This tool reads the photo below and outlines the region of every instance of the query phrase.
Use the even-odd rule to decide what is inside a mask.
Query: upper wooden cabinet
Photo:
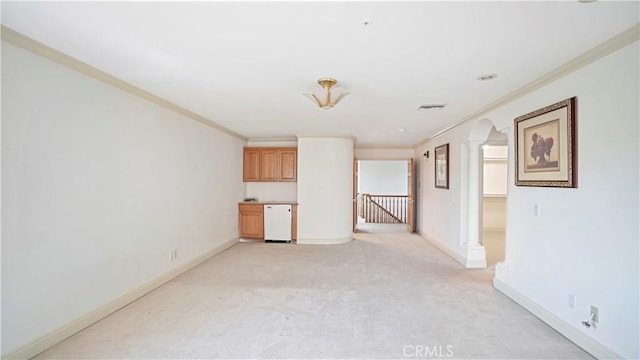
[[[274,182],[278,181],[279,166],[278,155],[278,149],[261,149],[260,152],[260,181],[267,182]]]
[[[243,165],[243,178],[245,182],[251,182],[260,181],[260,151],[256,149],[244,148]]]
[[[274,147],[268,148],[260,148],[244,147],[243,181],[248,182],[295,182],[297,179],[297,148],[278,148]]]
[[[278,154],[279,164],[278,181],[288,181],[295,182],[297,179],[297,149],[279,149]]]

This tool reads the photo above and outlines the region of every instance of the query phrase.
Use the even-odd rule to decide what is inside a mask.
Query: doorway
[[[355,160],[354,182],[355,204],[354,208],[355,232],[373,232],[377,233],[392,232],[412,232],[415,216],[413,192],[414,182],[413,159],[407,160]]]
[[[505,257],[506,208],[507,182],[507,169],[508,147],[505,145],[483,145],[483,187],[482,210],[483,225],[482,240],[483,245],[486,251],[487,267],[492,267],[499,262],[503,262]]]

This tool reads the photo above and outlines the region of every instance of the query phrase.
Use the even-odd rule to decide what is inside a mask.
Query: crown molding
[[[248,141],[251,142],[285,142],[289,141],[291,142],[295,142],[298,140],[297,137],[274,137],[270,138],[249,138]]]
[[[98,69],[22,34],[1,24],[0,28],[1,38],[19,47],[62,65],[77,71],[85,75],[108,84],[143,99],[151,102],[159,106],[184,116],[190,119],[244,141],[249,139],[229,129],[163,98],[162,98]]]
[[[414,146],[403,146],[383,145],[379,145],[381,146],[362,144],[364,145],[360,145],[356,146],[356,149],[375,150],[414,150]]]
[[[297,138],[298,139],[314,138],[319,139],[323,138],[330,139],[346,139],[351,140],[355,142],[357,138],[355,136],[347,135],[337,135],[333,136],[329,135],[298,135]]]
[[[531,82],[505,96],[466,116],[458,122],[415,144],[414,147],[419,147],[436,138],[468,122],[499,108],[524,96],[596,61],[639,40],[640,38],[640,23],[636,25],[578,56]]]

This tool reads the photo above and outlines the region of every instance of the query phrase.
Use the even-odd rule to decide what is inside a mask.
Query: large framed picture
[[[560,187],[577,188],[576,147],[576,98],[574,97],[518,117],[514,120],[516,153],[515,160],[515,186]]]
[[[449,143],[442,145],[435,148],[435,188],[449,189]]]

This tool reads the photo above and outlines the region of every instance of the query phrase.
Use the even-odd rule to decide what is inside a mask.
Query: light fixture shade
[[[338,104],[341,100],[350,93],[341,88],[332,88],[337,82],[337,80],[330,78],[322,78],[317,81],[322,87],[324,89],[317,89],[310,93],[303,93],[303,95],[307,97],[320,107],[324,109],[329,109],[333,107]]]

